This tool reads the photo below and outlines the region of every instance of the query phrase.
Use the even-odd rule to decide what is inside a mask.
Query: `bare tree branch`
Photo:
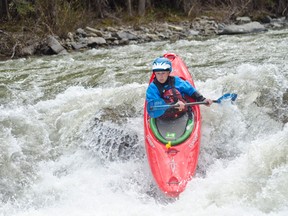
[[[13,58],[15,54],[16,48],[18,46],[18,42],[15,42],[17,43],[13,46],[12,51],[12,56],[10,58],[12,59]]]

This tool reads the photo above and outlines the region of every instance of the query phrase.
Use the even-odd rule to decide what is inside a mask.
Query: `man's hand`
[[[185,109],[185,104],[181,101],[180,100],[175,104],[180,106],[174,107],[180,111],[183,111],[181,110]]]
[[[213,102],[211,99],[206,99],[203,101],[207,103],[205,105],[209,107]]]

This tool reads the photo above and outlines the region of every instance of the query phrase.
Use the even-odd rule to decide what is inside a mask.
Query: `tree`
[[[277,4],[278,6],[276,10],[277,13],[282,15],[283,16],[287,16],[288,14],[288,0],[284,1],[286,0],[278,0]]]
[[[129,16],[132,16],[132,4],[131,0],[126,0],[128,12]]]
[[[9,18],[8,3],[8,1],[6,0],[1,0],[1,4],[0,7],[1,5],[0,10],[1,8],[0,15],[0,19],[8,20]]]
[[[138,15],[143,16],[144,16],[145,12],[145,6],[146,0],[139,0],[138,5]]]

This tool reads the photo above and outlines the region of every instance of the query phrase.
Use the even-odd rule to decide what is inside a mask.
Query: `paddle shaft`
[[[167,109],[174,107],[179,107],[179,104],[167,105],[165,101],[162,99],[157,100],[159,101],[152,101],[147,104],[147,110],[150,117],[155,118],[156,118],[164,114]],[[233,93],[226,93],[218,99],[216,100],[212,100],[213,104],[214,103],[220,104],[223,100],[229,100],[232,102],[234,102],[236,100],[237,96],[237,94]],[[196,105],[207,104],[207,103],[203,101],[201,102],[194,102],[183,104],[186,106],[191,106]],[[156,105],[154,107],[154,104],[158,104]]]
[[[167,108],[179,107],[179,104],[174,104],[172,105],[167,105],[155,106],[151,107],[151,110],[155,109],[159,108],[157,109],[161,108],[165,109],[165,108],[169,109]],[[201,101],[202,102],[197,102],[185,103],[185,106],[192,106],[196,105],[207,104],[207,102]],[[213,100],[213,103],[217,103],[218,102],[217,100]]]

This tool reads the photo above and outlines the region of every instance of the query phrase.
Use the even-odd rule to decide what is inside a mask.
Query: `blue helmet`
[[[153,72],[162,71],[167,71],[171,72],[172,70],[172,65],[169,59],[168,59],[164,57],[159,57],[154,60],[152,68]]]

